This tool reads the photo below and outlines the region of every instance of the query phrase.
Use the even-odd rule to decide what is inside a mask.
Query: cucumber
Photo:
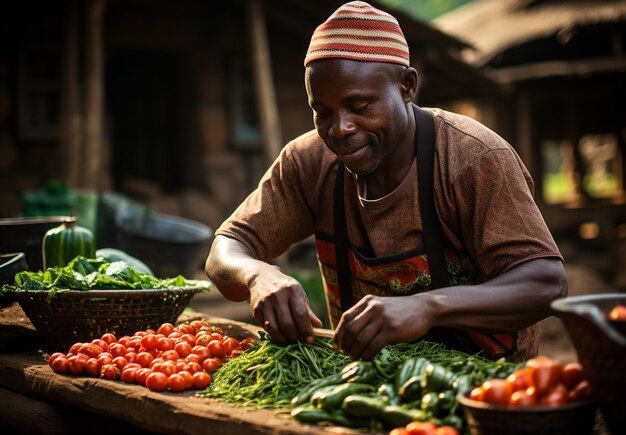
[[[139,259],[130,255],[127,253],[121,250],[113,248],[103,248],[99,249],[95,252],[96,257],[102,257],[106,261],[111,263],[117,261],[121,261],[125,262],[133,268],[137,270],[141,274],[146,274],[154,276],[153,271],[149,267],[149,266]]]
[[[44,271],[51,267],[64,267],[77,256],[81,255],[87,258],[95,258],[95,242],[93,234],[88,228],[81,227],[77,225],[77,219],[74,217],[69,217],[62,222],[60,226],[48,230],[44,235],[42,242],[42,251],[43,269]]]

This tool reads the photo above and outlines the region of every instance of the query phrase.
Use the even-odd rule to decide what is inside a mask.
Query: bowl
[[[145,216],[119,215],[115,218],[116,232],[116,247],[144,261],[152,270],[156,276],[172,277],[178,275],[193,276],[203,269],[213,233],[209,227],[199,222],[190,219],[158,213],[153,213]]]
[[[156,329],[163,323],[174,323],[192,298],[201,289],[196,287],[130,290],[70,290],[58,291],[51,298],[48,291],[24,290],[12,292],[15,298],[39,334],[48,352],[67,352],[71,345],[77,342],[88,342],[110,332],[117,336],[132,335],[139,330]]]
[[[543,406],[537,406],[529,408],[516,408],[500,405],[496,405],[469,399],[469,391],[457,396],[457,400],[462,405],[466,418],[469,430],[472,435],[561,435],[589,435],[593,433],[597,406],[596,401],[585,401],[568,403],[557,407]]]
[[[608,293],[604,294],[584,295],[563,298],[553,301],[551,306],[555,314],[561,318],[571,339],[584,372],[598,401],[600,410],[609,429],[614,434],[626,434],[626,419],[624,415],[626,408],[626,376],[624,372],[626,368],[626,321],[610,321],[607,316],[611,309],[618,304],[626,305],[626,294]]]
[[[25,254],[21,252],[17,253],[0,254],[0,287],[6,284],[10,284],[14,283],[14,278],[16,273],[29,269],[25,260]],[[16,301],[11,293],[4,294],[0,294],[0,310]]]

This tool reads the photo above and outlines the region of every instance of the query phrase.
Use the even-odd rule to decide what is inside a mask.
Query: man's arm
[[[290,276],[285,274],[276,266],[256,259],[251,251],[242,243],[229,237],[217,235],[214,240],[205,267],[207,275],[219,290],[227,299],[240,302],[250,299],[251,309],[255,318],[277,343],[293,342],[299,339],[313,341],[312,326],[322,326],[322,322],[317,318],[310,308],[306,294],[299,282]]]
[[[418,339],[427,333],[430,328],[437,326],[445,326],[478,331],[503,332],[513,332],[533,324],[550,315],[550,302],[567,294],[567,282],[561,259],[543,258],[528,261],[487,282],[477,285],[448,287],[405,297],[381,297],[367,296],[343,315],[337,327],[335,342],[354,359],[370,359],[384,346],[391,343],[408,342]]]

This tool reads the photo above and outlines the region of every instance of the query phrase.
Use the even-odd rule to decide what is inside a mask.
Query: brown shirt
[[[435,184],[435,198],[445,240],[458,249],[466,249],[485,281],[490,279],[525,261],[541,257],[562,257],[533,199],[534,185],[520,158],[509,144],[486,127],[469,118],[433,108],[436,129]],[[314,130],[293,140],[284,147],[280,155],[261,180],[258,187],[217,230],[216,234],[226,235],[242,242],[260,259],[271,260],[286,251],[290,245],[317,232],[332,234],[332,196],[338,160],[325,146]],[[350,174],[346,175],[346,202],[349,239],[356,247],[369,247],[375,257],[401,253],[422,245],[421,223],[416,170],[416,164],[398,188],[385,197],[370,202],[358,196],[356,181]],[[357,216],[363,225],[354,223]]]
[[[506,141],[483,125],[469,118],[439,109],[430,109],[434,116],[436,140],[434,179],[435,199],[444,239],[458,250],[465,250],[471,258],[483,281],[491,279],[521,263],[535,258],[550,257],[562,258],[533,198],[534,186],[530,175],[515,151]],[[258,187],[216,231],[216,235],[225,235],[241,241],[260,259],[268,261],[285,252],[290,245],[315,233],[333,234],[332,214],[333,206],[333,191],[338,160],[326,147],[314,130],[289,142],[261,180]],[[415,162],[404,180],[392,193],[375,200],[368,200],[359,195],[357,182],[351,174],[346,173],[345,196],[348,237],[352,245],[370,251],[373,257],[383,257],[408,251],[423,245],[417,180],[417,166]],[[536,341],[536,329],[532,339]]]

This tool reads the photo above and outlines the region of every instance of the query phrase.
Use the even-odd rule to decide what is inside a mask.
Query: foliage
[[[107,262],[101,257],[90,259],[78,255],[66,267],[51,267],[44,272],[40,271],[36,272],[26,271],[20,272],[15,275],[15,284],[2,286],[0,293],[11,291],[30,290],[36,290],[49,291],[52,297],[55,292],[68,289],[76,290],[166,289],[170,287],[200,287],[206,290],[210,288],[210,281],[189,280],[180,275],[172,278],[159,279],[151,275],[141,273],[124,261]]]
[[[428,21],[432,20],[443,14],[471,1],[472,0],[421,0],[417,1],[413,0],[380,0],[385,6],[402,11],[416,18]]]

